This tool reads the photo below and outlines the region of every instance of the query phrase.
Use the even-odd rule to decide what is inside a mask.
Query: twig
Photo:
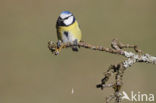
[[[111,46],[113,48],[108,48],[101,46],[95,46],[87,43],[83,41],[79,42],[77,45],[70,43],[61,43],[59,47],[58,44],[59,43],[55,43],[51,41],[48,42],[48,47],[51,52],[56,55],[58,55],[61,51],[61,50],[65,48],[69,48],[73,46],[77,46],[82,47],[88,49],[94,50],[107,52],[109,53],[121,55],[127,58],[129,58],[128,59],[115,65],[111,65],[108,69],[101,81],[101,83],[97,85],[97,88],[101,88],[102,90],[107,87],[113,88],[115,93],[106,98],[106,103],[109,103],[114,98],[116,103],[120,103],[121,99],[120,91],[123,83],[122,80],[124,72],[127,68],[132,66],[134,64],[138,62],[142,62],[147,63],[156,64],[156,57],[148,54],[143,53],[141,50],[140,51],[136,45],[134,45],[124,44],[119,41],[117,40],[119,39],[113,39]],[[106,84],[109,79],[112,76],[110,75],[114,75],[115,73],[115,82],[111,84]],[[124,48],[133,48],[136,53],[125,51]]]

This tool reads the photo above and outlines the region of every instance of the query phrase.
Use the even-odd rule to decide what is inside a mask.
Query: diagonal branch
[[[61,50],[65,48],[69,48],[73,46],[83,47],[84,48],[99,51],[103,51],[108,53],[121,55],[127,58],[127,60],[123,60],[125,61],[119,63],[115,65],[111,65],[108,69],[104,75],[104,76],[101,81],[101,83],[97,85],[97,88],[101,88],[102,90],[107,87],[114,89],[114,93],[106,98],[106,103],[108,103],[112,100],[114,99],[116,103],[120,103],[121,102],[121,98],[120,91],[123,83],[122,80],[124,72],[127,68],[132,66],[134,64],[138,62],[148,63],[155,64],[156,64],[156,57],[148,54],[143,53],[141,50],[140,51],[136,45],[125,44],[121,42],[116,39],[113,39],[111,46],[113,48],[108,48],[101,46],[95,46],[87,43],[83,41],[80,42],[76,45],[71,43],[62,43],[58,45],[58,43],[55,43],[51,41],[48,42],[48,47],[51,52],[56,55],[58,55],[61,51]],[[109,79],[112,76],[110,75],[115,75],[115,79],[114,83],[108,84],[106,84]],[[124,50],[124,48],[133,48],[135,52],[135,53]]]

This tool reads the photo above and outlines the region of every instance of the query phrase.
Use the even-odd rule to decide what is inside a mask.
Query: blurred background
[[[96,45],[102,45],[106,47],[110,47],[111,40],[115,37],[125,43],[136,44],[144,51],[152,55],[156,55],[156,0],[1,0],[0,3],[0,103],[96,103],[105,103],[105,97],[113,93],[112,89],[105,89],[102,91],[96,88],[96,84],[100,83],[103,74],[107,69],[110,64],[115,64],[126,59],[122,57],[103,52],[93,51],[81,48],[77,54],[70,49],[64,49],[59,56],[53,56],[46,46],[49,40],[57,41],[56,31],[55,26],[57,18],[62,11],[67,10],[73,12],[80,25],[83,35],[83,40]],[[156,95],[156,80],[155,82],[156,65],[140,63],[134,65],[125,72],[123,80],[124,84],[122,89],[129,94],[131,91],[151,94],[151,93]],[[129,103],[126,99],[123,103]],[[71,93],[73,87],[74,91],[74,94]]]

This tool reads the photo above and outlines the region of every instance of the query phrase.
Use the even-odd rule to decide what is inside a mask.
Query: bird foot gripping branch
[[[49,51],[50,49],[51,51],[54,55],[58,55],[61,51],[62,48],[65,48],[65,44],[64,46],[63,43],[60,43],[58,46],[58,42],[56,43],[52,42],[54,41],[49,41],[48,44]]]
[[[112,100],[114,99],[117,103],[121,102],[121,98],[120,91],[123,83],[122,80],[124,72],[127,68],[132,66],[134,64],[140,62],[155,64],[156,64],[156,57],[148,54],[143,53],[142,51],[138,49],[136,45],[134,45],[124,44],[118,41],[118,39],[113,39],[112,43],[111,44],[111,48],[106,48],[102,46],[95,46],[87,43],[83,41],[80,41],[77,45],[77,46],[82,47],[88,49],[94,50],[107,52],[109,53],[121,55],[127,58],[129,58],[128,59],[121,62],[117,64],[113,65],[111,65],[105,73],[103,78],[101,79],[101,83],[96,86],[98,88],[102,89],[102,90],[107,87],[109,87],[113,89],[114,91],[115,92],[106,98],[106,103],[108,103]],[[72,49],[72,46],[75,46],[75,44],[69,43],[61,43],[59,47],[58,44],[59,43],[55,43],[51,41],[48,42],[48,47],[51,52],[56,55],[58,55],[61,51],[62,49],[71,47]],[[110,84],[106,84],[109,79],[112,75],[115,75],[114,82]],[[133,48],[135,52],[129,52],[124,50],[124,48]]]
[[[48,42],[48,46],[49,50],[53,53],[52,54],[56,55],[60,55],[59,54],[63,48],[66,48],[74,46],[79,46],[80,43],[76,45],[73,43],[66,43],[58,42],[60,43],[56,42],[56,43],[52,41],[50,41]]]

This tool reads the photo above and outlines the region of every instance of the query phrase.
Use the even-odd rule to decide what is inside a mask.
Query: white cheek
[[[64,20],[64,24],[68,25],[72,24],[72,23],[74,19],[74,17],[72,16],[70,17],[66,20]]]

